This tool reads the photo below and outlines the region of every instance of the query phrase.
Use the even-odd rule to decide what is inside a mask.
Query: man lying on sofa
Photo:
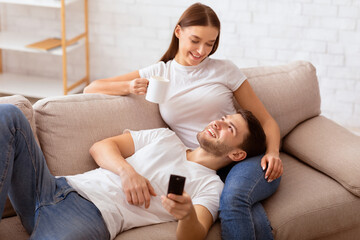
[[[249,111],[241,111],[237,114],[225,116],[220,120],[212,121],[197,137],[201,147],[191,151],[185,147],[173,131],[164,128],[138,131],[127,131],[123,134],[97,142],[91,147],[90,152],[100,168],[81,174],[56,178],[49,172],[43,155],[35,140],[28,121],[19,109],[10,104],[0,104],[0,213],[2,213],[7,195],[8,194],[15,209],[31,239],[114,239],[119,232],[135,227],[178,220],[177,233],[178,239],[203,239],[217,216],[220,195],[223,185],[215,171],[233,162],[242,161],[246,156],[262,154],[265,150],[265,134],[258,120]],[[122,167],[134,168],[134,173],[145,178],[149,194],[144,194],[144,199],[138,198],[135,193],[127,193],[120,176]],[[187,176],[185,190],[182,195],[167,194],[167,187],[170,173]]]

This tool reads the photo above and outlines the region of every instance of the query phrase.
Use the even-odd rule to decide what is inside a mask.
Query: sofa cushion
[[[347,190],[360,197],[360,137],[352,133],[341,126],[323,116],[319,116],[306,121],[295,128],[283,141],[283,150],[293,155],[336,180],[344,186]]]
[[[3,218],[11,217],[16,215],[16,213],[12,206],[12,205],[8,197],[7,196],[3,212],[2,217]]]
[[[131,229],[122,233],[117,236],[114,240],[135,240],[133,239],[142,240],[169,240],[173,239],[176,240],[176,232],[177,222],[169,222],[147,226]],[[11,217],[13,218],[8,218],[0,222],[0,239],[25,240],[30,237],[22,226],[19,217]],[[217,240],[221,239],[220,224],[218,220],[210,229],[208,234],[205,240]]]
[[[287,154],[281,153],[281,157],[284,167],[284,171],[279,188],[275,194],[263,202],[264,207],[274,230],[275,239],[280,240],[297,240],[325,238],[337,233],[342,232],[340,239],[347,239],[342,236],[347,236],[346,231],[354,236],[354,231],[360,236],[360,219],[359,215],[360,209],[360,199],[346,190],[336,181],[322,173],[312,168]]]
[[[286,65],[246,68],[242,70],[247,77],[250,84],[269,112],[277,122],[279,124],[281,136],[282,137],[289,133],[296,125],[305,120],[320,114],[320,96],[318,82],[315,69],[311,63],[302,61],[298,61]]]
[[[177,222],[168,222],[166,223],[156,224],[154,225],[131,229],[122,233],[117,236],[114,240],[131,240],[135,239],[140,240],[140,239],[153,240],[176,240],[176,232]],[[220,226],[220,222],[216,221],[210,229],[206,238],[206,240],[217,240],[221,239]]]
[[[43,151],[50,170],[55,175],[68,175],[81,173],[98,167],[89,154],[89,149],[95,142],[105,138],[121,134],[123,130],[127,128],[136,130],[162,127],[166,126],[160,116],[158,105],[146,101],[143,96],[112,96],[100,94],[79,94],[66,96],[47,98],[39,101],[33,106],[35,111],[37,131],[41,147]]]
[[[14,216],[16,217],[11,217],[4,219],[1,220],[0,225],[0,239],[23,240],[29,239],[29,235],[26,231],[22,225],[19,216]]]

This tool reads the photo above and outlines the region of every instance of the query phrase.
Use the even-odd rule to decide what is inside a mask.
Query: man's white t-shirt
[[[171,129],[176,133],[186,146],[193,149],[199,146],[196,137],[197,133],[203,130],[211,121],[219,119],[223,116],[237,113],[233,104],[233,92],[239,88],[246,79],[246,77],[237,66],[230,61],[208,58],[206,58],[199,64],[195,66],[184,66],[178,63],[174,60],[171,60],[166,63],[160,62],[140,70],[139,73],[142,78],[149,78],[154,75],[162,76],[170,80],[170,82],[165,102],[159,105],[161,116]]]
[[[126,197],[123,191],[120,178],[119,176],[110,171],[100,168],[81,174],[70,176],[65,176],[68,182],[80,195],[93,202],[100,211],[108,228],[112,240],[120,232],[136,227],[177,220],[165,210],[161,203],[161,196],[167,194],[167,190],[170,174],[174,174],[181,175],[186,177],[185,190],[190,196],[194,205],[198,204],[207,208],[212,214],[214,221],[217,217],[220,196],[223,187],[223,183],[217,175],[215,171],[204,166],[187,160],[186,155],[187,149],[174,132],[166,128],[138,131],[129,131],[133,139],[135,148],[135,153],[125,160],[141,175],[148,179],[156,192],[157,196],[151,198],[150,207],[148,208],[131,205],[126,201]]]

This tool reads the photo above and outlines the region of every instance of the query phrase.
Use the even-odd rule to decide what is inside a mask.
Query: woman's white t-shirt
[[[168,125],[176,133],[186,146],[193,149],[199,146],[196,137],[197,133],[201,131],[212,121],[220,118],[225,115],[232,114],[236,112],[233,102],[233,92],[239,88],[242,83],[246,80],[246,77],[237,66],[230,61],[210,58],[206,58],[199,64],[195,66],[184,66],[173,60],[168,61],[167,63],[161,62],[139,70],[141,78],[149,78],[155,75],[162,76],[170,80],[170,82],[165,102],[159,105],[160,112],[163,119]]]

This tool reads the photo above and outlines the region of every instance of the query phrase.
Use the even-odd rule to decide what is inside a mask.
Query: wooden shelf
[[[5,72],[7,73],[0,74],[0,92],[8,94],[19,94],[25,96],[36,98],[43,98],[53,96],[59,96],[63,94],[62,82],[57,78],[51,78],[39,77],[32,75],[31,76],[27,75]],[[82,87],[80,86],[71,91],[71,93],[77,93],[82,91]]]
[[[61,45],[63,46],[48,50],[40,50],[26,47],[26,46],[55,36],[37,36],[16,32],[4,31],[0,32],[0,92],[8,94],[18,94],[30,97],[41,98],[52,96],[65,95],[72,93],[81,91],[81,85],[85,85],[89,84],[89,52],[88,29],[88,0],[0,0],[0,4],[17,4],[40,7],[50,7],[60,9],[61,23]],[[24,74],[16,74],[3,72],[2,64],[3,66],[1,49],[24,52],[37,53],[43,53],[62,56],[62,81],[59,79],[51,79],[43,77],[31,76]],[[84,31],[81,31],[70,38],[66,36],[65,17],[66,6],[79,1],[83,1],[84,5]],[[86,72],[84,77],[73,82],[68,81],[67,70],[67,53],[81,46],[85,46],[85,62]]]
[[[0,49],[9,50],[19,51],[23,52],[40,53],[46,53],[54,55],[59,55],[60,57],[63,53],[61,47],[55,48],[47,51],[43,50],[39,50],[31,48],[26,47],[26,45],[43,40],[44,40],[44,37],[42,37],[31,35],[24,34],[20,33],[10,32],[0,32]],[[65,51],[70,52],[83,45],[85,44],[82,42],[77,42],[67,47]]]
[[[6,3],[13,4],[26,5],[42,7],[61,8],[61,0],[0,0],[0,3]],[[65,0],[65,5],[68,5],[75,2],[80,1],[78,0]]]

